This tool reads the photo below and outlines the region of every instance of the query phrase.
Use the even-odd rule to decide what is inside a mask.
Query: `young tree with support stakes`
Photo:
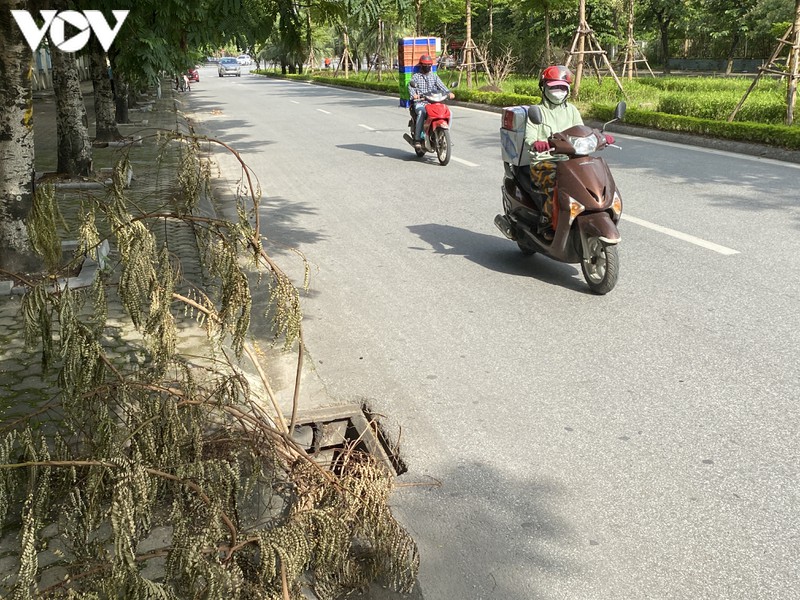
[[[792,125],[794,120],[794,110],[797,99],[797,86],[800,75],[800,0],[795,0],[794,22],[779,41],[778,45],[766,65],[759,67],[759,72],[729,117],[727,122],[732,122],[747,98],[765,72],[786,77],[787,81],[786,103],[787,107],[785,125]],[[785,68],[780,67],[777,62],[787,47],[788,55]]]
[[[622,93],[625,93],[622,85],[607,57],[606,52],[602,49],[586,19],[586,5],[585,0],[580,0],[579,7],[579,24],[570,50],[567,54],[565,64],[568,68],[574,56],[576,59],[576,65],[574,83],[572,87],[572,98],[578,98],[581,84],[584,63],[588,54],[591,59],[599,80],[600,76],[596,58],[599,55]]]

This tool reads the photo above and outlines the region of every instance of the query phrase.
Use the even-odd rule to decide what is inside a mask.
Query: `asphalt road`
[[[420,585],[426,600],[692,599],[783,600],[800,597],[799,396],[800,386],[800,208],[798,201],[799,166],[618,134],[619,150],[604,150],[625,202],[618,286],[604,298],[590,294],[578,267],[524,255],[494,227],[502,175],[497,114],[453,107],[453,162],[441,168],[432,155],[420,161],[402,138],[408,116],[394,98],[250,76],[220,79],[207,67],[186,100],[206,131],[234,145],[258,175],[264,192],[264,230],[275,258],[300,281],[303,266],[288,248],[299,248],[311,262],[311,286],[304,298],[305,334],[316,369],[334,398],[372,404],[398,442],[408,468],[393,499],[396,513],[417,540],[422,556]]]

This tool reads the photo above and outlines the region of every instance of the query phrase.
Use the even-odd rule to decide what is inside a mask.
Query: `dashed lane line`
[[[696,245],[718,253],[724,255],[732,255],[739,254],[739,251],[707,241],[679,231],[665,227],[625,214],[621,217],[627,221],[664,234]]]
[[[459,163],[469,167],[479,167],[480,165],[471,162],[457,157],[451,156],[451,160],[452,160]]]

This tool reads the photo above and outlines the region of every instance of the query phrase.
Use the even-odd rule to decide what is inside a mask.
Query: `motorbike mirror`
[[[626,104],[624,101],[620,101],[617,105],[614,112],[614,120],[623,120],[626,110]]]
[[[449,86],[447,86],[451,89],[458,87],[458,82],[451,82]]]
[[[539,125],[543,123],[543,118],[539,104],[529,106],[527,111],[528,117],[533,124]]]
[[[413,88],[416,88],[417,86],[415,82],[413,81],[409,83],[409,86]]]

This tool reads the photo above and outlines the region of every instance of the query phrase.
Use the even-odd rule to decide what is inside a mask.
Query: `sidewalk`
[[[182,113],[182,95],[165,85],[160,99],[154,94],[145,99],[144,109],[131,109],[130,118],[134,123],[118,126],[122,135],[144,137],[143,145],[129,149],[133,173],[129,194],[143,211],[163,209],[171,197],[179,191],[174,177],[180,157],[178,142],[173,142],[175,150],[162,155],[162,142],[150,137],[158,130],[188,131]],[[25,350],[23,323],[20,313],[21,295],[0,296],[0,377],[3,383],[3,392],[0,396],[0,414],[4,423],[20,417],[56,396],[56,387],[43,387],[40,349]],[[274,348],[272,331],[262,318],[268,299],[265,295],[254,300],[251,336],[272,389],[286,418],[291,414],[297,371],[297,353]],[[160,244],[167,244],[171,253],[181,260],[184,280],[202,285],[205,277],[195,229],[181,221],[165,219],[164,227],[154,228]],[[34,94],[35,165],[37,173],[54,172],[57,164],[55,99],[51,90]],[[103,344],[110,356],[122,357],[135,366],[143,362],[142,337],[128,318],[118,298],[110,292],[108,324]],[[299,405],[301,416],[313,421],[349,408],[329,397],[307,360],[301,374]],[[179,352],[197,363],[213,353],[205,332],[191,316],[175,314],[180,329]],[[203,216],[221,218],[230,211],[237,182],[221,173],[221,178],[213,182],[216,198],[203,197],[199,209]],[[81,208],[80,199],[87,192],[60,189],[56,191],[56,200],[70,231],[76,231]],[[237,365],[249,382],[255,396],[264,399],[264,408],[270,415],[273,411],[260,376],[253,364],[245,359]],[[0,539],[0,573],[14,573],[18,548],[15,534]],[[111,148],[94,148],[93,155],[95,171],[113,166],[124,150]],[[83,82],[83,89],[90,126],[90,139],[94,134],[94,116],[91,82]],[[370,592],[360,597],[375,600],[387,600],[403,597],[374,585]],[[39,563],[45,565],[55,560],[44,551]],[[88,191],[98,197],[105,197],[105,189]],[[300,426],[296,438],[307,437],[308,432]],[[118,260],[112,247],[109,261],[112,265]],[[420,599],[422,595],[416,592],[409,597]]]

